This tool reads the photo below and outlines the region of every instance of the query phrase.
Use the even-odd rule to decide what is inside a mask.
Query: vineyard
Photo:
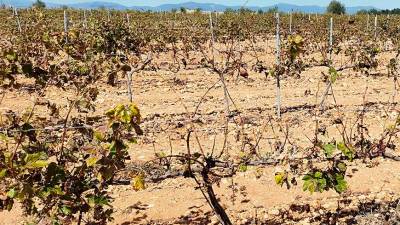
[[[400,43],[400,15],[329,15],[258,13],[245,10],[221,13],[150,12],[58,9],[0,9],[0,224],[314,224],[397,224],[400,220],[400,109],[399,105]]]

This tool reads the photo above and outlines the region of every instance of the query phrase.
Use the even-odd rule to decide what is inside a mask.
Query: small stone
[[[317,212],[312,212],[312,216],[315,217],[319,216],[320,214]]]
[[[366,200],[366,196],[365,195],[361,195],[357,198],[361,201],[365,201]]]
[[[271,211],[270,209],[268,213],[271,215],[275,216],[279,216],[280,215],[280,211],[277,209],[271,209]]]
[[[223,184],[230,184],[231,183],[229,179],[226,178],[222,178],[221,181]]]
[[[323,203],[322,207],[329,211],[335,211],[337,208],[337,203],[333,202],[328,202],[324,204]]]
[[[184,213],[184,217],[188,217],[192,215],[193,213],[193,211],[191,210],[189,210]]]
[[[240,221],[242,222],[239,224],[246,224],[251,223],[251,219],[247,218]]]
[[[212,216],[214,217],[211,217],[210,223],[211,225],[215,225],[220,224],[220,223],[217,217],[216,216]]]
[[[386,193],[384,192],[379,192],[376,196],[376,198],[381,200],[385,199],[386,195]]]

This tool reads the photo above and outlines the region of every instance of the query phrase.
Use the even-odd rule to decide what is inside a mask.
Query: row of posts
[[[17,8],[13,8],[13,12],[15,19],[16,17],[17,28],[20,33],[22,32],[22,29],[19,17]],[[68,16],[66,11],[64,9],[64,31],[67,32],[68,30]],[[293,16],[291,11],[289,14],[289,33],[292,33],[293,29],[292,25],[293,21]],[[377,36],[378,15],[375,16],[374,25],[374,38],[378,37]],[[87,19],[86,10],[84,10],[83,13],[83,27],[87,29]],[[370,15],[368,14],[366,29],[369,30],[370,22]],[[130,23],[130,19],[129,14],[126,14],[126,21],[129,25]],[[110,21],[111,19],[110,11],[107,11],[107,20]],[[311,16],[309,13],[309,20],[311,20]],[[210,18],[211,16],[211,11],[210,13]],[[217,20],[217,15],[215,19]]]
[[[279,67],[280,65],[280,54],[281,54],[280,50],[281,46],[280,39],[280,17],[279,13],[276,13],[276,66]],[[279,74],[277,74],[276,79],[277,84],[276,85],[276,101],[277,115],[279,119],[281,116],[281,100],[280,79]],[[331,16],[329,27],[329,57],[331,61],[332,59],[333,33],[333,19]],[[68,16],[66,11],[64,11],[64,24],[65,40],[68,44]],[[21,25],[18,13],[18,9],[14,8],[13,13],[16,19],[17,27],[19,32],[22,33]],[[210,17],[211,44],[213,44],[215,40],[214,39],[213,24],[211,11],[209,15]],[[377,27],[378,19],[375,15],[374,26],[374,40],[377,36]],[[289,32],[292,33],[292,27],[293,17],[291,12],[289,18]],[[84,28],[87,28],[87,21],[86,10],[84,10],[83,13],[84,20],[83,25]],[[126,14],[126,20],[129,25],[130,22],[129,14]],[[368,15],[367,24],[367,30],[369,29],[369,25],[370,15]],[[109,22],[110,20],[110,12],[108,10],[107,16]]]

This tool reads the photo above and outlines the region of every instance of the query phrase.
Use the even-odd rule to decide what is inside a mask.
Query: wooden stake
[[[329,66],[332,66],[332,61],[333,43],[333,19],[331,16],[330,20],[329,31]],[[324,103],[329,93],[329,91],[331,91],[333,95],[333,89],[331,80],[329,78],[329,82],[326,89],[320,104],[320,107],[323,111],[324,107]],[[335,101],[336,103],[336,100]]]
[[[280,20],[279,13],[276,13],[276,65],[278,69],[280,65]],[[277,112],[277,116],[280,120],[281,116],[281,95],[280,76],[278,70],[276,73],[276,102]]]
[[[129,102],[133,102],[133,96],[131,84],[132,82],[132,73],[131,71],[129,72],[124,72],[126,73],[127,83],[128,98]]]
[[[214,49],[214,37],[213,28],[213,24],[212,15],[210,11],[209,16],[209,22],[210,26],[211,40],[212,52],[213,56],[214,57],[214,54],[213,55],[214,50],[213,47]],[[213,57],[213,59],[214,61],[214,59]]]
[[[17,9],[15,7],[14,9],[14,15],[16,18],[17,25],[19,33],[22,33],[22,29],[19,18]]]
[[[84,17],[83,26],[86,30],[87,27],[87,23],[86,10],[84,10],[83,13]]]
[[[64,28],[66,43],[68,43],[68,19],[66,11],[64,9]]]
[[[332,58],[333,38],[333,19],[331,16],[330,20],[330,24],[329,39],[329,55],[330,53],[329,59],[331,62]]]
[[[377,35],[377,29],[378,17],[376,14],[375,18],[374,27],[374,38],[376,41]]]
[[[292,34],[292,12],[290,12],[289,25],[289,33]]]
[[[226,117],[229,118],[230,114],[230,108],[229,95],[223,74],[219,73],[218,73],[220,80],[221,83],[224,90],[225,108]],[[209,18],[211,37],[211,46],[212,60],[212,64],[215,64],[214,47],[215,42],[214,38],[213,27],[212,12],[209,13]]]

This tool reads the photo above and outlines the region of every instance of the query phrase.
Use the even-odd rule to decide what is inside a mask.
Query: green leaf
[[[72,211],[70,207],[63,205],[60,209],[61,212],[65,215],[71,215]]]
[[[120,115],[120,114],[124,109],[125,111],[125,106],[121,104],[117,105],[114,109],[114,116],[116,116]]]
[[[317,178],[322,178],[323,175],[322,172],[317,171],[316,173],[315,171],[314,177]]]
[[[40,193],[42,197],[46,198],[52,194],[55,195],[61,195],[59,196],[65,195],[65,192],[63,192],[60,186],[57,185],[53,187],[47,187],[45,190]]]
[[[283,186],[283,185],[287,179],[287,173],[285,172],[279,172],[275,174],[275,183],[278,185]]]
[[[317,179],[317,190],[322,193],[327,186],[327,182],[325,178],[320,178],[322,179]]]
[[[128,124],[130,123],[132,118],[130,113],[126,110],[122,110],[120,114],[120,118],[123,123]]]
[[[243,164],[240,164],[238,170],[240,172],[246,172],[248,168],[247,165]]]
[[[308,190],[311,194],[314,193],[315,189],[315,184],[311,176],[307,175],[302,179],[304,180],[303,187],[303,191],[307,191]]]
[[[160,152],[155,153],[156,157],[159,158],[165,158],[167,156],[165,152],[162,151]]]
[[[268,72],[268,76],[273,77],[275,76],[276,71],[277,70],[273,69]]]
[[[3,143],[8,143],[8,138],[5,134],[1,133],[0,134],[0,141],[5,142]]]
[[[108,110],[106,113],[105,113],[107,117],[111,118],[112,117],[115,115],[115,110],[113,109]]]
[[[133,138],[129,138],[128,141],[130,144],[137,144],[138,143],[136,138],[132,137]]]
[[[25,162],[28,163],[33,162],[39,160],[47,160],[48,158],[47,154],[44,152],[39,152],[37,153],[27,154],[24,159]]]
[[[130,112],[132,113],[132,117],[136,118],[137,122],[136,120],[136,123],[140,123],[141,119],[141,116],[139,108],[134,104],[130,104],[129,107]]]
[[[326,144],[322,146],[323,149],[326,157],[328,158],[332,158],[334,150],[336,149],[336,146],[333,144],[329,144],[331,143],[327,144]]]
[[[13,187],[12,189],[10,189],[7,193],[7,197],[11,198],[15,198],[16,197],[18,193],[17,192]]]
[[[331,67],[329,69],[330,81],[332,84],[335,83],[335,82],[340,75],[335,68]]]
[[[84,65],[83,66],[79,66],[78,69],[78,73],[83,76],[86,75],[88,75],[90,72],[90,68],[88,66]]]
[[[0,172],[0,179],[5,177],[7,173],[7,169],[2,169]]]
[[[308,181],[312,179],[312,177],[308,174],[304,176],[302,180],[304,181]]]
[[[338,193],[342,193],[347,190],[348,187],[343,175],[338,173],[336,174],[335,175],[335,179],[336,183],[334,187],[334,188]]]
[[[351,161],[354,159],[355,155],[354,151],[350,148],[346,146],[343,142],[341,142],[337,144],[337,147],[343,154],[344,155]]]
[[[44,160],[36,160],[38,161],[31,162],[25,165],[25,169],[26,168],[30,169],[43,168],[49,165],[49,162]]]
[[[340,170],[339,171],[344,173],[344,171],[345,173],[347,169],[347,165],[345,163],[341,162],[339,162],[336,167]]]
[[[8,165],[9,162],[10,164],[11,158],[12,153],[10,152],[4,152],[3,155],[4,153],[5,161]]]
[[[99,141],[103,141],[104,140],[104,136],[101,132],[97,131],[96,132],[95,130],[93,135],[95,139]]]
[[[11,51],[7,53],[6,56],[7,60],[11,61],[12,62],[16,60],[17,60],[17,54],[13,51]]]
[[[104,196],[92,196],[92,195],[87,198],[89,206],[93,208],[93,207],[97,206],[101,206],[108,205],[108,201],[106,197]]]
[[[308,190],[311,194],[315,192],[316,191],[323,192],[327,186],[327,181],[325,177],[324,179],[324,175],[322,172],[318,171],[314,172],[316,173],[310,173],[304,176],[303,179],[304,183],[303,184],[303,191],[307,191]]]
[[[54,162],[52,162],[47,166],[46,171],[48,177],[51,178],[51,181],[57,183],[65,178],[65,172],[63,167],[58,165]]]
[[[116,149],[117,151],[116,146],[116,142],[114,141],[110,144],[109,149],[111,155],[116,155]]]

